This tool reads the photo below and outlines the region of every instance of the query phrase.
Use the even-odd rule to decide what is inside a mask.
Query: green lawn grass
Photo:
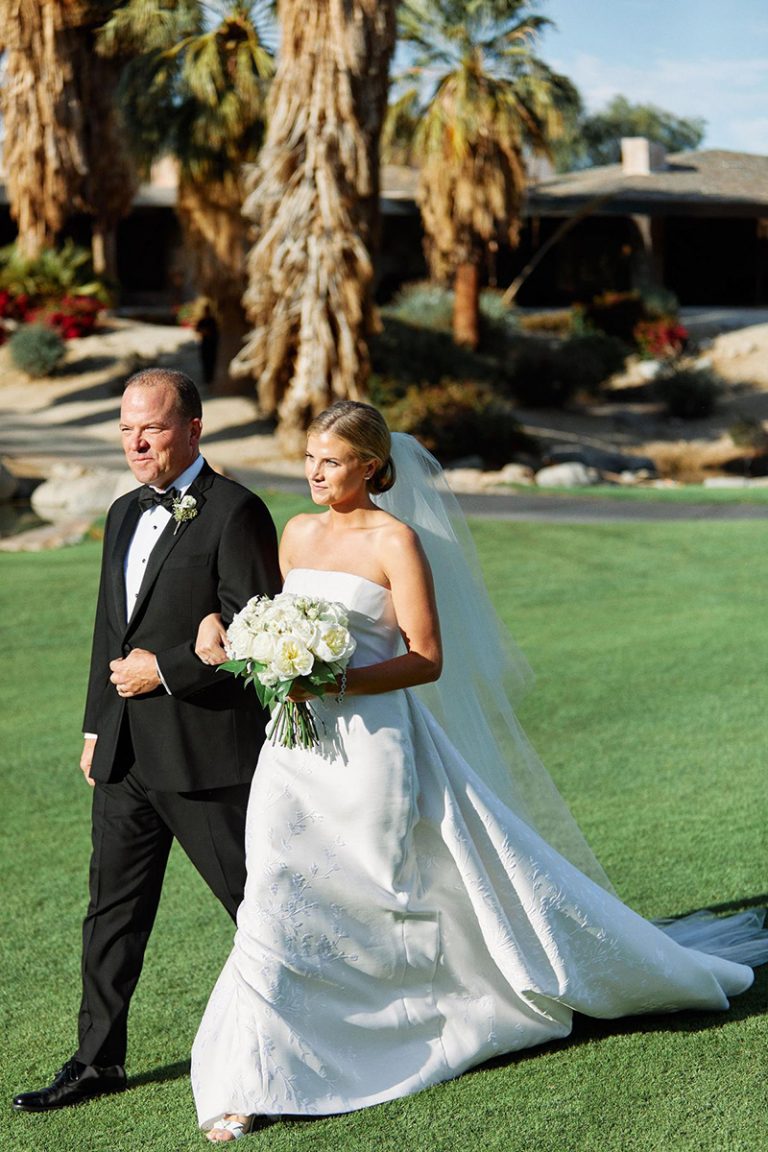
[[[554,495],[572,499],[608,500],[626,502],[685,504],[751,504],[764,505],[768,503],[768,488],[758,487],[712,488],[697,484],[687,484],[677,488],[633,487],[614,484],[597,484],[579,488],[541,487],[533,485],[508,484],[501,487],[507,491],[544,500]]]
[[[766,900],[765,751],[768,631],[764,587],[765,527],[759,522],[571,526],[482,522],[475,524],[476,540],[497,606],[533,663],[538,683],[522,707],[523,722],[624,898],[646,916],[676,915],[704,905],[728,911]],[[765,1056],[768,1040],[766,968],[729,1014],[684,1014],[605,1023],[578,1021],[572,1039],[508,1058],[413,1097],[344,1117],[276,1125],[250,1138],[246,1148],[293,1152],[759,1152],[767,1147]],[[7,1102],[16,1090],[40,1086],[75,1048],[80,924],[85,904],[90,795],[78,771],[81,713],[99,557],[97,540],[56,553],[0,556],[3,835],[0,949],[3,965],[0,1088]],[[49,1116],[4,1115],[0,1146],[20,1152],[182,1152],[207,1146],[196,1130],[187,1074],[190,1045],[210,987],[230,946],[231,926],[180,852],[173,854],[158,921],[132,1011],[128,1093]],[[269,497],[278,520],[306,505],[299,498]]]

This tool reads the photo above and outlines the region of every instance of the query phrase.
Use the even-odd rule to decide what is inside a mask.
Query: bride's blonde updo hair
[[[391,435],[385,420],[379,411],[371,405],[351,400],[339,400],[317,416],[309,426],[307,435],[331,432],[346,442],[361,461],[374,460],[382,462],[367,482],[369,491],[377,495],[387,491],[395,484],[396,475],[394,463],[391,458]]]

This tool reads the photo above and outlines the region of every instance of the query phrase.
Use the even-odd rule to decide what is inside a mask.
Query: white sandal
[[[232,1142],[229,1140],[212,1140],[209,1133],[216,1131],[225,1131],[233,1134],[231,1140],[237,1140],[250,1133],[255,1119],[255,1116],[247,1116],[244,1121],[234,1117],[228,1119],[222,1118],[212,1125],[211,1129],[206,1134],[208,1140],[212,1143],[221,1143]]]

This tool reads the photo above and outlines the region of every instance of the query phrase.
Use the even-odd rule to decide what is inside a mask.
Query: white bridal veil
[[[438,682],[416,689],[466,760],[500,798],[578,868],[609,890],[611,885],[552,780],[519,726],[514,709],[532,678],[530,667],[491,605],[467,523],[437,460],[411,436],[393,433],[392,452],[397,478],[391,491],[374,497],[376,504],[417,530],[434,575],[444,651],[444,670]]]

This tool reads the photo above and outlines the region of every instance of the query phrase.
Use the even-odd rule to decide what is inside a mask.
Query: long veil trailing
[[[438,682],[417,688],[418,693],[468,763],[505,804],[539,832],[557,850],[591,878],[612,891],[608,879],[551,778],[520,727],[514,709],[533,678],[528,664],[493,608],[480,569],[476,550],[459,504],[448,486],[438,461],[412,436],[396,433],[392,436],[392,454],[398,479],[390,492],[373,497],[378,506],[412,526],[418,533],[434,575],[444,651],[444,670]]]

